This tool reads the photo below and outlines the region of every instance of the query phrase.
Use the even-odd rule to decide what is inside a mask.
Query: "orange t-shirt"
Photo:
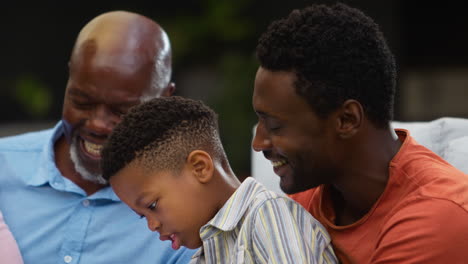
[[[445,263],[468,263],[468,176],[452,166],[434,153],[423,146],[416,143],[406,130],[396,130],[399,137],[403,143],[399,151],[389,164],[389,179],[384,192],[368,213],[360,220],[350,225],[337,227],[334,223],[334,212],[325,187],[321,186],[290,196],[301,204],[326,227],[331,236],[336,255],[342,263]]]

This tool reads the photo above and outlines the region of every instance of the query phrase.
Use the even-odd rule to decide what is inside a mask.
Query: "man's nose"
[[[255,134],[252,143],[252,148],[256,151],[258,152],[267,150],[271,149],[271,141],[265,129],[263,124],[259,122],[256,126],[255,130]]]
[[[89,122],[90,130],[97,134],[106,135],[110,134],[119,121],[117,116],[103,106],[97,106],[92,113],[91,117],[89,118]]]

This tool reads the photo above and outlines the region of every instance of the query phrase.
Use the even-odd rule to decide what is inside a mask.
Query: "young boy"
[[[216,114],[201,102],[179,97],[167,97],[154,99],[132,109],[114,130],[102,152],[102,165],[103,177],[107,179],[120,199],[142,217],[146,217],[150,231],[159,231],[161,240],[171,240],[173,249],[179,249],[182,245],[193,249],[202,247],[194,256],[191,263],[337,263],[326,229],[297,203],[286,197],[267,190],[252,178],[248,178],[241,184],[231,169],[219,136]]]

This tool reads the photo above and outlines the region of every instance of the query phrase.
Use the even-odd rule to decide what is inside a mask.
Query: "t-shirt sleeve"
[[[270,199],[261,204],[255,213],[252,240],[254,257],[261,263],[336,263],[336,259],[333,253],[329,237],[324,228],[305,210],[297,203],[287,198],[283,197],[281,198]]]
[[[400,209],[387,222],[383,227],[382,232],[379,237],[379,241],[371,259],[371,264],[408,263],[429,263],[433,264],[452,263],[466,263],[468,259],[468,214],[466,210],[449,200],[430,198],[419,198],[408,203]]]

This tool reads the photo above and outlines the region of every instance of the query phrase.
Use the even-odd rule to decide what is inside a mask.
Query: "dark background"
[[[250,174],[250,143],[256,118],[251,106],[251,97],[255,73],[258,66],[254,54],[257,39],[272,20],[285,16],[294,8],[300,8],[312,3],[332,3],[336,1],[318,1],[292,0],[286,1],[242,0],[156,1],[95,1],[91,3],[76,1],[30,3],[26,2],[12,2],[3,6],[0,21],[1,36],[0,91],[0,135],[7,135],[50,126],[60,118],[65,85],[68,77],[67,62],[76,37],[80,29],[92,18],[106,11],[117,10],[134,11],[154,19],[165,28],[172,42],[174,58],[173,80],[177,83],[177,94],[203,100],[219,113],[222,139],[234,169],[241,178]],[[429,120],[444,116],[467,117],[468,81],[468,17],[461,1],[457,2],[348,0],[342,2],[361,9],[380,25],[397,60],[399,76],[395,119],[404,121]]]

